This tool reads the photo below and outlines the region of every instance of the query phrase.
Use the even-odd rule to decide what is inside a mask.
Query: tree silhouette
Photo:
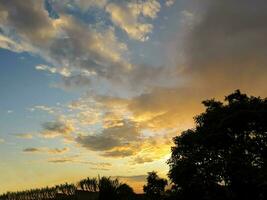
[[[124,183],[125,184],[121,184],[117,189],[118,199],[121,200],[129,200],[134,199],[134,192],[132,188],[128,185]]]
[[[168,162],[170,166],[169,176],[172,181],[180,199],[266,199],[267,183],[267,167],[266,163],[267,155],[267,99],[262,99],[258,97],[249,97],[238,90],[225,98],[226,104],[219,101],[209,100],[203,102],[207,110],[195,118],[196,127],[182,133],[182,135],[174,138],[175,145],[172,149],[172,155]]]
[[[117,190],[120,185],[118,179],[113,180],[109,177],[101,177],[98,182],[99,194],[99,200],[104,200],[108,199],[113,200],[117,200],[118,198]]]
[[[96,178],[88,178],[90,177],[87,178],[82,180],[78,182],[78,185],[83,191],[96,192],[98,191],[98,183]]]
[[[57,186],[56,187],[59,193],[61,193],[67,196],[69,196],[74,195],[76,190],[77,190],[76,186],[73,184],[72,184],[64,183],[66,184],[62,184]]]
[[[143,189],[147,197],[152,200],[158,200],[162,198],[165,188],[167,184],[167,180],[165,179],[160,178],[157,174],[157,173],[153,171],[148,173],[147,181],[147,185],[144,186]]]

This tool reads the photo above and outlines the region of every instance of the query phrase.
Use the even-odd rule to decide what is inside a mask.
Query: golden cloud
[[[156,18],[158,12],[159,12],[160,8],[160,4],[158,1],[154,1],[148,0],[149,1],[145,1],[136,3],[131,2],[129,3],[115,4],[117,3],[109,3],[106,7],[106,11],[111,15],[111,19],[115,25],[116,25],[126,32],[130,38],[142,41],[146,41],[148,38],[148,33],[152,32],[153,26],[152,24],[144,23],[139,22],[139,16],[142,15],[146,17],[152,18]]]

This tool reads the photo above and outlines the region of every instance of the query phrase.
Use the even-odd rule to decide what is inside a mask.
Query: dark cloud
[[[59,119],[60,120],[49,122],[43,123],[42,125],[43,129],[42,134],[43,137],[51,138],[59,136],[66,136],[66,137],[72,133],[75,129],[72,122],[67,120]]]
[[[265,20],[267,17],[267,2],[263,0],[258,0],[254,1],[248,0],[223,0],[225,1],[217,0],[210,0],[208,3],[208,7],[199,23],[194,26],[190,38],[187,42],[189,48],[188,52],[191,63],[191,65],[204,67],[209,65],[211,63],[215,65],[220,65],[219,61],[232,66],[236,64],[243,64],[248,65],[253,64],[257,64],[265,65],[267,60],[266,55],[267,51],[266,47],[267,39],[265,36],[267,32],[267,27]],[[227,65],[223,67],[228,67]]]
[[[57,148],[52,148],[42,147],[38,148],[32,147],[31,148],[27,148],[23,149],[23,152],[28,153],[41,153],[56,154],[61,154],[65,153],[69,151],[69,148],[66,147],[61,149]]]
[[[16,31],[18,35],[28,40],[33,43],[40,45],[41,40],[44,45],[46,40],[48,38],[53,30],[53,27],[47,11],[43,7],[43,1],[28,0],[27,2],[18,0],[2,0],[0,3],[0,13],[2,13],[2,18],[0,14],[0,23],[5,26],[4,28],[8,27],[11,31],[12,29]]]
[[[107,171],[111,169],[106,168],[92,168],[94,167],[90,168],[91,170],[100,171]]]
[[[128,108],[133,113],[136,118],[147,118],[144,123],[153,127],[156,125],[161,128],[171,125],[171,127],[179,127],[202,110],[201,101],[213,97],[222,99],[227,94],[239,88],[243,91],[255,95],[267,95],[267,89],[265,85],[267,77],[267,36],[267,25],[265,21],[267,17],[267,2],[263,0],[205,0],[198,3],[198,7],[202,8],[196,12],[192,12],[192,17],[197,18],[186,33],[184,44],[184,49],[185,63],[182,63],[185,67],[181,70],[181,63],[177,64],[177,70],[176,74],[178,79],[183,79],[184,81],[171,88],[169,87],[157,87],[131,99]],[[170,77],[165,70],[159,70],[160,74]],[[176,36],[173,40],[177,40],[181,38]],[[193,11],[196,2],[191,6]],[[181,50],[174,55],[181,54]],[[173,79],[167,79],[166,83]],[[158,76],[150,76],[154,78]]]
[[[197,18],[187,32],[184,43],[184,52],[186,62],[182,64],[186,66],[181,70],[181,63],[177,63],[177,70],[175,75],[179,79],[183,79],[181,83],[170,87],[156,87],[131,99],[128,103],[128,108],[137,120],[141,117],[141,127],[146,127],[150,129],[156,129],[182,127],[192,126],[193,117],[203,110],[201,101],[211,98],[217,98],[221,99],[227,94],[237,89],[256,95],[266,96],[267,92],[265,84],[267,77],[267,50],[266,46],[267,42],[267,24],[264,22],[267,17],[267,2],[262,0],[253,1],[247,0],[206,0],[199,2],[200,12],[193,12],[191,17]],[[170,68],[169,72],[165,70],[158,70],[162,77],[169,77],[173,69]],[[160,77],[149,72],[149,74],[157,79]],[[135,161],[142,162],[147,159],[141,158]],[[170,40],[179,40],[176,36]],[[137,74],[143,74],[141,69]],[[169,82],[172,78],[164,81]],[[176,55],[181,53],[179,50]]]
[[[79,136],[76,140],[79,143],[84,147],[85,147],[91,150],[98,151],[102,151],[109,150],[113,148],[121,145],[119,139],[109,136],[100,134],[100,135]]]
[[[42,151],[38,148],[26,148],[22,150],[24,151],[22,152],[31,153],[36,153]]]
[[[267,40],[266,36],[267,32],[267,25],[265,21],[267,17],[267,2],[263,0],[258,0],[254,1],[248,0],[209,0],[204,2],[204,12],[198,16],[194,16],[200,18],[198,22],[194,25],[186,40],[186,53],[188,69],[187,74],[194,82],[194,86],[200,85],[207,88],[222,89],[221,93],[226,90],[240,88],[244,90],[255,91],[261,91],[261,94],[267,93],[266,86],[264,89],[264,81],[267,76],[267,47],[266,49]]]
[[[63,159],[60,158],[58,159],[50,160],[47,162],[54,163],[65,163],[72,162],[72,159],[66,158],[61,158]]]
[[[48,149],[47,151],[48,153],[53,154],[60,154],[65,153],[69,151],[69,148],[65,147],[66,148],[58,149],[60,148]]]
[[[172,87],[177,84],[178,80],[178,73],[175,69],[174,67],[168,66],[161,66],[139,65],[135,65],[132,70],[128,73],[124,75],[126,81],[125,82],[125,86],[127,86],[127,89],[130,90],[136,91],[140,93],[146,90],[149,90],[154,87]]]
[[[122,156],[127,154],[129,155],[131,154],[129,150],[128,151],[118,150],[114,151],[110,151],[108,150],[112,150],[117,147],[127,147],[131,144],[130,143],[138,141],[140,138],[140,133],[134,122],[124,121],[122,124],[111,127],[106,128],[99,134],[85,136],[81,136],[77,137],[76,141],[84,147],[94,151],[108,151],[104,153],[104,155],[109,156],[118,156],[116,157]]]

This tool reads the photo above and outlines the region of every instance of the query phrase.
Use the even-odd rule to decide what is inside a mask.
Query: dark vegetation
[[[15,193],[8,193],[0,197],[1,200],[11,200],[76,199],[125,200],[129,199],[170,200],[189,200],[193,199],[204,200],[247,200],[267,200],[267,99],[263,99],[259,97],[249,97],[237,90],[225,98],[225,103],[213,99],[202,102],[206,108],[205,112],[195,117],[195,128],[185,131],[180,135],[173,139],[175,145],[171,148],[172,152],[171,158],[168,161],[170,168],[168,175],[171,183],[169,191],[164,189],[167,185],[167,180],[160,178],[156,172],[148,172],[147,183],[144,187],[145,196],[139,195],[135,195],[131,187],[126,184],[120,183],[117,179],[113,180],[109,178],[104,177],[97,179],[86,179],[79,182],[78,186],[67,184],[54,187]]]
[[[170,166],[169,177],[173,184],[173,189],[179,199],[206,199],[229,199],[233,200],[242,199],[267,199],[267,138],[267,99],[262,99],[258,97],[249,97],[237,90],[225,98],[226,104],[213,100],[208,100],[203,102],[207,110],[195,118],[196,127],[182,133],[182,135],[174,138],[175,145],[172,149],[172,155],[168,162]]]
[[[106,199],[113,200],[125,200],[140,199],[138,195],[134,193],[132,188],[126,184],[121,182],[117,179],[112,179],[109,177],[101,177],[97,178],[87,178],[80,181],[75,185],[73,184],[68,184],[68,183],[55,186],[56,187],[47,187],[45,188],[28,190],[20,192],[9,192],[0,196],[0,200],[108,200]]]
[[[148,199],[159,200],[163,198],[165,194],[165,187],[166,187],[168,183],[167,180],[159,177],[156,172],[149,172],[148,174],[147,181],[147,185],[144,186],[143,189]]]

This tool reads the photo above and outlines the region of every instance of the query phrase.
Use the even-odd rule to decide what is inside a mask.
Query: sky
[[[170,156],[172,138],[187,129],[195,127],[193,117],[205,110],[201,103],[205,99],[215,98],[221,100],[236,89],[251,95],[267,97],[266,81],[267,75],[267,23],[267,1],[261,0],[109,0],[0,0],[0,172],[0,193],[53,185],[66,182],[75,182],[84,177],[108,176],[117,177],[133,186],[136,192],[141,192],[147,172],[155,170],[161,177],[166,177],[168,172],[167,160]]]

